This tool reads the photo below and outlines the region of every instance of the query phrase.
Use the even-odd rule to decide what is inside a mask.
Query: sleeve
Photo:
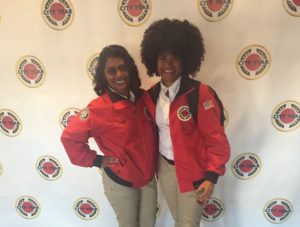
[[[219,101],[214,92],[211,88],[205,85],[201,85],[199,94],[200,94],[199,100],[198,111],[198,126],[203,136],[206,149],[206,155],[205,153],[206,163],[206,174],[205,179],[212,181],[214,183],[216,183],[219,176],[224,175],[225,171],[225,165],[228,161],[230,157],[230,146],[224,128],[221,124],[220,117],[221,119],[221,111],[223,111],[219,104]]]
[[[61,141],[70,160],[72,164],[84,167],[91,167],[95,165],[99,165],[99,158],[97,155],[96,151],[90,149],[89,144],[88,146],[88,141],[91,136],[91,118],[89,109],[85,108],[78,113],[70,122],[69,124],[64,130],[61,136]]]

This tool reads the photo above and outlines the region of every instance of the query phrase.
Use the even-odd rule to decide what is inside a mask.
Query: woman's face
[[[164,53],[159,54],[157,60],[157,71],[158,73],[161,77],[161,79],[164,85],[168,87],[171,85],[180,77],[182,69],[182,63],[181,59],[172,54],[168,52],[164,52]]]
[[[114,90],[122,94],[127,95],[129,94],[129,74],[128,69],[123,59],[118,57],[109,57],[106,62],[104,70],[105,79],[106,79],[109,86]]]

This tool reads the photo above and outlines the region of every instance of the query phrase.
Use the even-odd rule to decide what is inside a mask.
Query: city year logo
[[[182,106],[178,109],[177,114],[178,118],[182,121],[187,121],[192,118],[190,117],[192,116],[190,110],[188,106]]]
[[[281,131],[288,132],[294,130],[299,127],[300,123],[300,103],[299,103],[295,101],[285,101],[281,103],[273,110],[272,117],[272,123],[275,128]]]
[[[271,60],[270,54],[268,52],[263,46],[257,45],[252,45],[247,47],[238,55],[236,66],[237,64],[237,69],[240,75],[244,78],[248,80],[254,80],[259,78],[265,74],[268,70],[270,66]]]
[[[119,0],[118,5],[118,11],[121,18],[127,25],[132,26],[139,26],[146,22],[150,16],[151,12],[151,0]]]
[[[57,180],[62,174],[62,169],[61,165],[57,159],[51,156],[43,156],[39,158],[36,163],[36,169],[40,176],[47,180],[52,181]]]
[[[225,211],[225,208],[222,202],[219,200],[215,198],[211,198],[210,200],[209,198],[207,205],[203,208],[202,215],[202,219],[208,222],[212,222],[217,220],[222,217]]]
[[[42,12],[43,18],[47,25],[56,30],[63,30],[70,26],[73,20],[74,16],[74,12],[73,7],[70,1],[71,0],[44,0],[42,7]]]
[[[261,162],[257,155],[252,153],[247,153],[239,155],[235,158],[232,164],[232,170],[235,176],[240,179],[245,180],[249,179],[257,175],[259,172],[261,168]]]
[[[23,196],[19,198],[18,198],[16,202],[16,209],[18,213],[18,214],[27,219],[31,219],[36,218],[39,214],[41,210],[40,206],[37,200],[34,198],[30,196]]]
[[[284,8],[290,15],[299,17],[300,15],[300,0],[282,0],[282,3]]]
[[[42,85],[46,77],[46,73],[45,68],[41,61],[37,58],[33,56],[28,55],[23,57],[17,62],[16,71],[18,79],[25,85],[29,87],[34,88],[39,86]]]
[[[87,63],[87,71],[89,78],[93,81],[94,78],[96,74],[96,72],[98,65],[98,61],[99,53],[96,53],[92,55],[89,59]]]
[[[79,198],[74,204],[74,210],[77,215],[81,218],[85,220],[91,220],[97,217],[99,213],[99,209],[98,206],[92,199],[88,198]]]
[[[77,108],[69,108],[65,110],[60,114],[59,121],[60,125],[62,129],[66,128],[70,122],[73,118],[74,117],[78,114],[80,110]]]
[[[214,22],[219,21],[223,19],[228,15],[232,8],[233,4],[233,0],[198,0],[197,6],[198,4],[198,9],[203,18],[209,21]]]
[[[17,114],[10,110],[4,109],[0,109],[0,131],[6,135],[11,137],[16,136],[21,132],[22,126],[21,122]]]
[[[267,220],[275,224],[279,224],[286,221],[292,214],[293,208],[292,210],[292,206],[290,202],[284,199],[273,199],[266,204],[264,208],[264,214]]]

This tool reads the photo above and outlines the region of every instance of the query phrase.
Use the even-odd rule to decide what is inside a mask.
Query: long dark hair
[[[104,71],[106,62],[109,57],[114,57],[121,58],[123,59],[126,66],[127,66],[129,75],[130,81],[129,87],[131,91],[136,92],[139,88],[141,85],[141,79],[140,81],[138,70],[133,59],[128,52],[123,46],[117,45],[110,45],[103,48],[98,58],[98,64],[96,70],[96,74],[93,81],[94,89],[94,90],[98,96],[102,95],[106,88],[107,88],[108,84],[105,78]]]

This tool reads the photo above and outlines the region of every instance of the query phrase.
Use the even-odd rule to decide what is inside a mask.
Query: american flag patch
[[[210,100],[203,103],[203,105],[204,109],[207,110],[213,108],[214,106],[213,100]]]

